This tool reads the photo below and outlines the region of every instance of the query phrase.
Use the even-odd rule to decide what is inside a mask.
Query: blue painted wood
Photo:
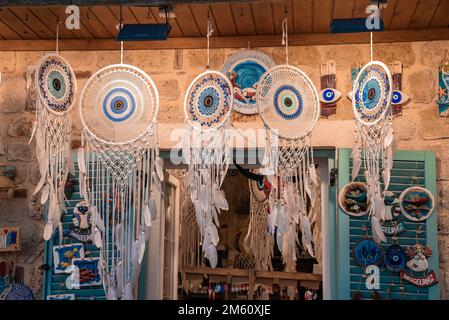
[[[356,243],[366,236],[366,232],[360,228],[365,225],[370,225],[368,217],[350,217],[338,208],[339,227],[336,231],[338,239],[338,280],[339,286],[338,299],[350,299],[355,292],[360,291],[363,299],[372,299],[372,291],[366,289],[365,283],[364,270],[355,264],[352,255],[352,250]],[[435,156],[433,152],[427,151],[397,151],[394,156],[394,161],[389,190],[393,191],[399,195],[402,191],[412,185],[419,185],[428,188],[436,199],[436,179]],[[383,299],[399,299],[403,300],[414,299],[418,300],[439,299],[439,284],[428,288],[418,288],[407,283],[401,283],[398,274],[391,272],[383,266],[380,266],[380,290],[378,291]],[[438,264],[437,219],[436,208],[431,217],[424,223],[420,224],[423,231],[418,238],[419,243],[431,246],[433,253],[429,260],[430,268],[436,273],[437,279],[439,271]],[[339,190],[350,181],[352,168],[351,149],[340,149],[338,153],[339,175]],[[416,244],[416,233],[417,223],[405,219],[403,222],[407,230],[398,235],[398,242],[403,248]],[[357,176],[356,181],[365,181],[363,170]],[[381,245],[384,250],[392,243],[391,237],[387,237],[388,242]],[[391,287],[391,295],[386,291]],[[404,287],[404,292],[400,291],[400,287]],[[418,180],[411,178],[417,176]]]

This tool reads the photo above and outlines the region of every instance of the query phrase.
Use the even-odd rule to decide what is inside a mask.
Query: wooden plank
[[[231,5],[231,9],[233,13],[234,19],[236,21],[237,33],[239,36],[244,35],[255,35],[256,33],[254,22],[254,18],[249,4],[243,3],[235,3]]]
[[[420,0],[417,7],[416,11],[410,22],[408,29],[421,29],[428,28],[441,0]],[[449,10],[446,14],[449,15]]]
[[[366,0],[356,0],[356,2],[354,6],[353,14],[353,18],[365,18],[369,15],[367,14],[366,13],[366,8],[370,3],[371,5],[370,1]]]
[[[46,19],[45,22],[50,29],[56,30],[56,23],[59,17],[59,22],[64,23],[66,14],[65,12],[65,8],[59,7],[54,7],[46,9],[55,17],[51,19],[43,9],[47,8],[42,8],[42,12],[38,12],[38,15],[43,19],[44,19],[42,15],[48,16],[48,22]],[[60,27],[59,31],[59,35],[60,39],[72,39],[79,38],[75,34],[73,30],[70,30],[64,27]],[[86,30],[88,28],[83,25],[82,24],[81,28]],[[80,22],[83,22],[82,16],[80,13]],[[33,8],[34,12],[37,8]]]
[[[391,30],[402,30],[407,29],[412,17],[414,16],[419,0],[398,0],[398,2],[390,27]]]
[[[136,18],[132,11],[131,12],[130,7],[124,6],[121,7],[122,23],[125,24],[138,24],[139,22]],[[118,22],[120,19],[120,6],[110,6],[109,8],[112,13],[117,20]]]
[[[210,6],[211,10],[211,14],[214,18],[215,22],[216,31],[215,35],[225,36],[229,36],[237,34],[236,26],[232,12],[229,4],[212,4]]]
[[[80,6],[97,6],[116,5],[119,1],[122,5],[137,6],[147,6],[150,4],[153,6],[165,5],[170,4],[186,3],[186,2],[199,4],[204,3],[232,3],[237,1],[235,0],[188,0],[190,1],[182,0],[111,0],[40,0],[23,0],[19,1],[15,0],[0,0],[0,6],[16,7],[25,6],[41,6],[45,5],[50,6],[67,6],[73,4]],[[265,2],[268,0],[237,0],[243,2]]]
[[[275,32],[273,18],[273,14],[270,3],[254,3],[250,5],[252,12],[257,35],[273,35]]]
[[[191,37],[200,36],[201,34],[192,14],[191,10],[188,4],[181,4],[174,7],[174,11],[176,16],[176,19],[184,36]]]
[[[398,1],[399,0],[389,0],[387,4],[387,7],[382,10],[382,17],[384,21],[384,26],[385,30],[390,30],[391,21],[392,21],[396,8]]]
[[[441,0],[441,1],[430,24],[430,28],[445,28],[449,27],[449,0]]]
[[[189,4],[196,23],[202,36],[205,36],[207,32],[207,21],[208,13],[210,13],[210,7],[206,5],[196,4]],[[213,25],[215,26],[216,24],[214,18],[212,14],[210,14],[210,18]]]
[[[106,28],[91,10],[87,7],[80,7],[80,19],[93,35],[95,38],[104,39],[112,38],[114,36]]]
[[[7,25],[5,24],[0,20],[0,36],[4,39],[18,40],[23,38],[20,35]]]
[[[90,10],[93,14],[104,27],[108,32],[111,36],[115,38],[119,31],[119,15],[115,16],[113,12],[108,8],[110,7],[91,7]]]
[[[169,23],[171,24],[172,28],[172,29],[169,36],[172,37],[182,37],[182,31],[179,26],[176,20],[177,19],[169,19]],[[151,7],[150,8],[151,13],[152,11],[153,16],[158,23],[166,23],[166,19],[165,17],[163,18],[159,17],[159,8]]]
[[[8,8],[0,8],[0,19],[3,23],[7,25],[17,33],[24,39],[39,39],[39,36],[30,28],[18,17]]]
[[[330,45],[347,44],[365,44],[369,43],[369,33],[363,33],[341,34],[294,34],[289,36],[289,42],[291,46]],[[449,40],[449,29],[442,29],[402,30],[380,32],[375,35],[376,43],[384,43],[426,41]],[[268,35],[266,36],[215,37],[211,37],[211,48],[246,48],[249,40],[253,48],[262,47],[279,47],[279,35]],[[177,49],[189,49],[204,48],[204,38],[200,37],[187,38],[170,38],[165,41],[150,41],[126,42],[126,50]],[[118,44],[114,39],[68,39],[60,41],[61,46],[66,50],[85,50],[89,51],[96,50],[117,50]],[[37,51],[50,50],[54,49],[54,40],[0,40],[0,51],[8,51],[12,50],[23,51]]]
[[[205,274],[212,275],[229,276],[248,277],[249,275],[249,270],[240,269],[224,268],[214,268],[214,269],[206,267],[194,267],[187,266],[183,267],[182,272],[188,274]]]
[[[64,8],[52,8],[54,15],[60,18],[60,38],[75,38],[88,39],[93,38],[93,34],[90,32],[88,27],[83,23],[85,21],[80,17],[80,29],[76,29],[70,30],[65,27],[65,21],[68,16]],[[41,13],[36,12],[36,13],[42,22],[46,23],[41,16]],[[50,30],[55,30],[55,25],[53,24],[48,26]],[[53,20],[50,16],[49,19],[51,23]],[[35,10],[34,7],[29,9]],[[43,14],[46,15],[45,11],[43,11]]]
[[[313,33],[329,33],[330,29],[332,10],[332,0],[315,0],[313,10]]]
[[[144,24],[151,23],[156,23],[156,19],[153,16],[149,8],[145,7],[129,7],[129,9],[137,19],[138,23]]]
[[[333,19],[349,19],[353,17],[354,5],[355,7],[356,0],[335,0],[334,4],[333,13]]]
[[[312,33],[313,29],[313,2],[308,0],[298,0],[293,3],[293,12],[294,32],[295,34],[308,33]]]
[[[256,271],[255,274],[255,281],[257,284],[257,280],[262,278],[269,279],[287,279],[301,281],[322,281],[322,275],[320,274],[307,273],[297,272],[289,272],[267,271]]]
[[[277,34],[281,35],[282,33],[282,21],[284,20],[285,16],[285,9],[287,9],[288,19],[288,26],[289,34],[293,34],[294,32],[294,24],[293,19],[294,15],[293,8],[293,4],[291,1],[287,1],[283,0],[285,1],[276,2],[272,3],[273,20],[274,22],[275,34]]]
[[[16,16],[21,17],[23,22],[31,29],[42,39],[49,39],[55,37],[55,33],[53,29],[48,28],[48,26],[43,23],[32,11],[25,7],[17,7],[15,8],[11,8],[11,10]]]

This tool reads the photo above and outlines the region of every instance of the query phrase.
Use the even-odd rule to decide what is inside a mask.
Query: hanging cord
[[[123,64],[124,60],[124,44],[122,40],[120,43],[120,63]],[[123,26],[122,10],[122,6],[120,6],[119,9],[119,16],[120,14],[119,21],[119,27],[120,31],[122,30]]]
[[[283,34],[282,41],[282,45],[286,45],[285,46],[286,64],[288,65],[289,64],[288,57],[289,57],[288,50],[288,11],[286,7],[284,10],[285,15],[284,19],[282,23],[282,28]]]
[[[59,35],[60,21],[58,16],[57,20],[56,31],[56,54],[59,54]]]
[[[207,60],[206,69],[209,69],[210,67],[210,35],[211,37],[214,31],[212,23],[210,20],[210,14],[208,11],[207,22]]]
[[[370,58],[372,62],[373,60],[373,32],[370,32]]]

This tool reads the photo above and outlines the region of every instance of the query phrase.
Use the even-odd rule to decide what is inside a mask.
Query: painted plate
[[[369,239],[365,239],[360,241],[354,246],[353,251],[353,258],[355,263],[361,267],[365,267],[369,265],[379,265],[383,262],[384,256],[382,248],[373,240]]]
[[[403,214],[406,218],[412,221],[423,221],[430,217],[434,209],[435,205],[435,201],[433,196],[431,192],[425,188],[417,186],[413,186],[406,189],[402,192],[399,198],[400,207]]]
[[[218,128],[230,118],[234,99],[232,92],[232,85],[229,79],[221,72],[208,70],[195,78],[192,82],[185,96],[184,105],[185,116],[191,125],[199,124],[202,129],[209,129]]]
[[[75,74],[68,62],[58,54],[54,53],[43,56],[38,63],[35,73],[35,84],[39,99],[44,105],[48,109],[52,112],[58,114],[62,114],[70,110],[74,102],[77,89]]]
[[[264,73],[275,65],[275,62],[267,55],[259,51],[251,50],[243,50],[232,55],[226,60],[222,67],[221,72],[229,78],[233,86],[234,98],[234,110],[243,114],[257,114],[258,112],[256,104],[257,102],[256,98],[257,84]]]
[[[340,192],[339,197],[339,204],[341,209],[347,214],[351,216],[360,217],[366,215],[369,207],[368,205],[367,188],[367,184],[360,182],[350,182],[343,187]]]
[[[134,141],[145,135],[152,129],[157,117],[159,105],[159,99],[157,89],[149,75],[134,66],[123,64],[117,64],[108,66],[98,71],[89,78],[82,91],[79,106],[80,117],[84,128],[98,139],[110,143],[120,144]]]
[[[296,139],[303,138],[310,135],[320,116],[320,104],[317,91],[310,79],[304,72],[297,68],[287,65],[280,65],[272,68],[265,73],[260,80],[257,89],[257,107],[260,115],[265,125],[271,132],[284,139]]]
[[[381,62],[373,61],[364,66],[358,74],[354,82],[353,87],[354,97],[352,101],[354,113],[358,121],[368,126],[377,124],[380,120],[384,119],[390,110],[392,98],[392,78],[389,70],[387,66]]]

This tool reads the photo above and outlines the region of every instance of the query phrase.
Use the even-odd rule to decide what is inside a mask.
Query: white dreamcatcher
[[[384,199],[384,190],[388,189],[390,178],[390,174],[393,164],[393,132],[391,108],[392,90],[392,80],[390,72],[386,65],[378,61],[373,61],[372,38],[371,33],[371,61],[360,70],[353,84],[354,92],[353,104],[356,126],[355,142],[352,153],[353,160],[352,179],[355,180],[363,163],[367,183],[368,201],[369,206],[368,213],[371,219],[373,238],[377,243],[386,242],[386,238],[382,230],[380,220],[392,220],[391,212],[385,210]],[[380,179],[381,175],[384,185],[383,190]]]
[[[74,174],[74,166],[71,154],[71,120],[70,113],[74,104],[77,87],[75,75],[67,61],[56,52],[48,54],[41,58],[33,74],[34,78],[30,87],[30,95],[36,107],[36,120],[33,126],[30,142],[35,138],[36,142],[36,154],[41,178],[32,195],[36,195],[41,190],[41,204],[48,203],[47,221],[44,231],[44,239],[48,241],[57,227],[59,227],[59,238],[61,243],[63,233],[60,219],[62,211],[65,210],[64,201],[64,189],[67,178],[69,172]]]
[[[89,78],[82,91],[79,106],[80,117],[83,125],[82,138],[82,145],[78,153],[78,162],[80,174],[80,193],[90,204],[93,216],[92,233],[95,245],[101,249],[100,263],[103,282],[109,300],[121,299],[126,300],[133,299],[133,289],[138,276],[145,249],[145,244],[148,239],[148,230],[157,213],[156,200],[153,191],[157,188],[162,194],[161,183],[163,179],[163,161],[158,157],[157,136],[157,117],[159,105],[158,92],[151,78],[143,71],[133,66],[122,63],[108,66],[98,71]]]
[[[221,210],[228,210],[229,208],[224,192],[221,187],[227,172],[230,154],[230,141],[229,130],[231,123],[231,114],[233,103],[233,95],[232,84],[225,75],[218,71],[209,70],[209,39],[213,31],[210,21],[208,21],[207,44],[207,70],[196,77],[189,86],[184,101],[184,107],[186,122],[183,144],[183,155],[188,165],[187,180],[192,202],[194,203],[196,218],[202,238],[202,249],[211,266],[216,267],[218,261],[216,247],[219,241],[218,229],[219,223],[218,215]]]
[[[270,231],[273,235],[276,230],[276,242],[284,258],[292,262],[296,260],[296,245],[299,241],[298,234],[298,225],[302,235],[301,241],[304,248],[313,256],[312,234],[309,213],[310,208],[315,202],[318,183],[313,158],[313,150],[311,146],[311,133],[317,122],[320,115],[320,105],[318,93],[308,76],[300,70],[288,64],[288,44],[287,17],[283,22],[283,40],[286,50],[286,64],[273,67],[264,74],[259,82],[257,89],[257,105],[259,113],[267,130],[267,137],[265,149],[266,154],[263,161],[264,171],[272,186],[269,199],[270,208],[269,221]]]

